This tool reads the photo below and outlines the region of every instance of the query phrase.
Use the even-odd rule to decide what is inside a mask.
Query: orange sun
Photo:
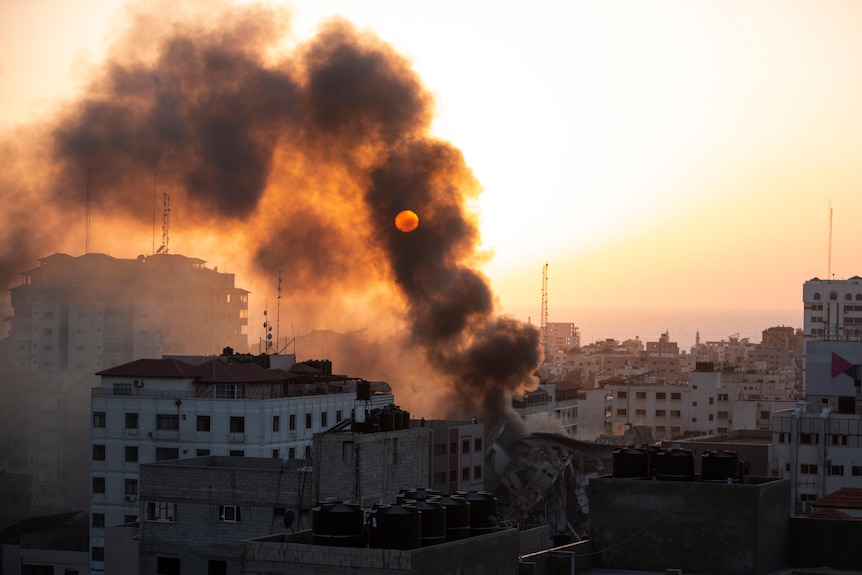
[[[404,210],[398,213],[395,218],[395,224],[396,228],[405,233],[414,231],[418,227],[419,221],[418,215],[410,209]]]

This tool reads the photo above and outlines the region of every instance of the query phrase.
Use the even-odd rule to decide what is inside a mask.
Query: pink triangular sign
[[[831,372],[833,378],[842,373],[848,373],[849,375],[849,370],[855,365],[848,361],[837,354],[833,352],[832,357]]]

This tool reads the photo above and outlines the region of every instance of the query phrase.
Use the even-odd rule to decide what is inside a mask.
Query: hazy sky
[[[837,279],[861,274],[856,247],[862,242],[862,227],[854,223],[862,209],[862,34],[862,2],[799,2],[608,2],[319,1],[294,2],[296,39],[308,38],[321,18],[339,13],[361,28],[369,28],[408,57],[437,100],[435,132],[461,149],[484,189],[478,204],[485,247],[493,254],[485,268],[504,307],[539,306],[542,264],[549,262],[551,321],[578,321],[553,315],[554,306],[801,308],[801,282],[828,274],[828,202],[833,208],[831,271]],[[41,120],[61,100],[72,97],[87,68],[97,63],[116,29],[109,25],[124,2],[109,0],[0,0],[0,130]],[[142,250],[134,248],[114,256],[133,257]],[[212,254],[187,254],[214,261]]]

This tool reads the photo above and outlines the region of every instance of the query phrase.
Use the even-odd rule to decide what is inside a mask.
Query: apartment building
[[[862,341],[862,278],[855,276],[845,280],[838,280],[813,278],[803,284],[804,321],[803,331],[805,339],[849,340]]]
[[[485,434],[484,423],[479,422],[436,420],[430,420],[420,424],[430,430],[431,455],[430,460],[430,476],[427,481],[427,485],[443,494],[453,494],[457,491],[470,491],[483,489],[485,484],[484,467],[485,444],[484,440]]]
[[[329,362],[310,362],[291,365],[292,356],[267,356],[228,355],[195,365],[174,359],[142,359],[98,372],[102,382],[92,393],[90,459],[91,573],[102,573],[104,568],[104,527],[133,521],[139,514],[139,465],[149,462],[205,456],[264,457],[283,460],[310,459],[313,434],[329,429],[358,409],[362,412],[392,404],[393,398],[387,385],[332,374]],[[357,389],[364,389],[367,399],[357,400]]]
[[[88,500],[89,390],[99,383],[93,373],[140,358],[157,358],[165,354],[210,354],[226,345],[242,351],[247,350],[248,291],[234,286],[234,275],[207,268],[204,260],[173,254],[158,254],[123,260],[103,254],[90,253],[77,257],[59,253],[41,259],[38,267],[22,272],[20,285],[11,289],[10,333],[0,348],[0,463],[4,469],[25,471],[30,477],[31,513],[49,513],[86,508]],[[17,492],[16,498],[26,499],[29,495]]]

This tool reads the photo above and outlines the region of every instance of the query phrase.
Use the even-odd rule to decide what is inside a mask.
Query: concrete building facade
[[[173,359],[140,360],[100,372],[102,384],[93,390],[91,416],[90,493],[92,573],[104,570],[104,527],[134,521],[140,512],[139,471],[141,464],[164,460],[207,456],[265,457],[280,461],[310,459],[313,436],[352,416],[360,380],[325,374],[306,364],[298,364],[287,369],[268,369],[249,362],[231,363],[225,358],[194,365]],[[372,409],[392,404],[392,394],[381,391],[373,394],[362,405]],[[286,356],[267,356],[273,362]]]

